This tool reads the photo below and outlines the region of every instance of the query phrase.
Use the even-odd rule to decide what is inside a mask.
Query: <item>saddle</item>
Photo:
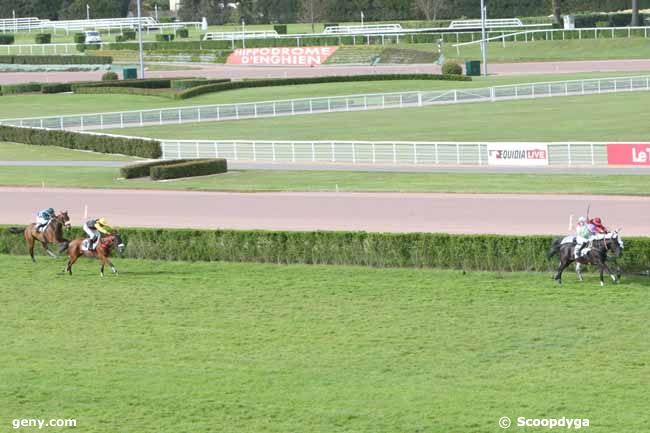
[[[42,226],[37,225],[37,232],[42,233],[46,230],[49,225],[50,225],[52,221],[51,219],[44,225],[40,225]]]

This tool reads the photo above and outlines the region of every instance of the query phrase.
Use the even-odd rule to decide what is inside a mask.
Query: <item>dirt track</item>
[[[350,75],[392,73],[440,73],[440,66],[428,64],[390,65],[371,66],[365,65],[325,65],[317,67],[280,67],[221,65],[210,64],[202,65],[192,64],[193,67],[198,67],[202,69],[181,71],[156,71],[146,72],[146,77],[200,76],[210,78],[261,78],[284,77],[302,77],[336,75]],[[632,60],[547,62],[496,63],[489,64],[489,73],[496,75],[546,74],[553,74],[587,72],[619,72],[650,71],[650,59]],[[103,72],[34,72],[0,73],[0,84],[6,84],[28,82],[64,82],[94,80],[99,80]]]
[[[617,227],[621,226],[625,235],[650,235],[650,197],[474,194],[324,193],[241,193],[149,191],[0,188],[0,224],[24,224],[33,220],[36,209],[48,206],[70,210],[74,225],[83,222],[84,205],[88,205],[89,217],[104,215],[115,226],[170,227],[292,230],[353,230],[399,232],[421,232],[528,234],[562,234],[568,231],[569,217],[572,213],[575,219],[591,205],[592,215],[600,215],[605,222]]]

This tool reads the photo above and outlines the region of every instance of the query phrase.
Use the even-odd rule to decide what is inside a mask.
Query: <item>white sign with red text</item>
[[[544,166],[548,165],[548,149],[546,144],[534,143],[489,143],[487,147],[488,155],[488,164],[500,166]]]
[[[267,65],[290,66],[313,66],[321,64],[336,51],[338,47],[323,46],[325,47],[277,47],[261,48],[237,49],[227,58],[227,64],[244,65]]]

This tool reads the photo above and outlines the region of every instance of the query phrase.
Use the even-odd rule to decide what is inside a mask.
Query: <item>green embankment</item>
[[[646,405],[650,374],[650,341],[645,337],[650,314],[645,277],[625,278],[623,284],[599,287],[593,274],[580,284],[570,277],[562,288],[552,283],[546,274],[528,273],[505,274],[339,267],[137,261],[114,258],[121,275],[99,278],[97,260],[80,259],[71,277],[56,274],[65,265],[62,260],[43,259],[34,266],[27,257],[0,256],[0,303],[2,307],[0,414],[8,427],[18,418],[76,418],[78,428],[57,431],[144,433],[214,431],[226,426],[229,433],[259,432],[368,433],[423,432],[496,433],[500,417],[590,419],[589,433],[644,432],[650,420]]]

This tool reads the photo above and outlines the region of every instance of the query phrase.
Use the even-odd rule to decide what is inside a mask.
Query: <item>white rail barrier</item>
[[[237,161],[300,163],[402,164],[443,165],[488,165],[488,145],[498,145],[503,143],[469,142],[416,142],[394,141],[266,141],[244,140],[161,140],[162,159],[195,158],[224,158]],[[607,143],[599,142],[554,142],[552,143],[523,143],[543,146],[548,149],[548,166],[607,165]]]
[[[10,119],[0,120],[0,124],[30,127],[42,127],[56,129],[89,130],[111,129],[187,123],[273,117],[306,114],[359,111],[394,108],[417,107],[439,104],[512,100],[564,96],[587,95],[650,90],[650,75],[648,76],[626,77],[532,83],[480,88],[457,89],[437,91],[421,91],[375,94],[367,94],[230,104],[193,106],[133,111],[81,114]]]

